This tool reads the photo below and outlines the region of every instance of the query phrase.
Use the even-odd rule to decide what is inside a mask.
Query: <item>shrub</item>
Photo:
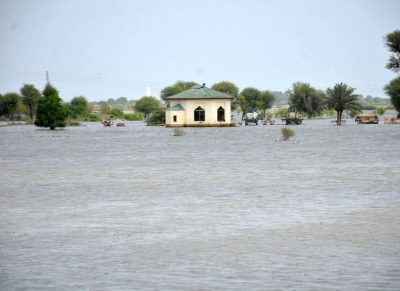
[[[376,110],[376,114],[379,115],[383,115],[386,111],[385,107],[378,107]]]
[[[143,118],[143,114],[141,113],[135,113],[133,114],[125,114],[124,117],[125,120],[134,121],[142,120]]]
[[[183,128],[174,128],[174,134],[172,135],[177,136],[182,136],[186,133],[185,132]]]
[[[282,140],[288,140],[295,135],[295,134],[294,130],[288,127],[285,127],[281,129],[282,135]]]

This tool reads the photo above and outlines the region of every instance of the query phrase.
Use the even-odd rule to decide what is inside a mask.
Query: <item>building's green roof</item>
[[[184,108],[179,104],[177,104],[173,106],[166,109],[166,111],[184,111]]]
[[[226,99],[233,99],[235,98],[224,93],[203,86],[199,88],[192,88],[174,95],[167,97],[167,99],[220,99],[218,98]]]

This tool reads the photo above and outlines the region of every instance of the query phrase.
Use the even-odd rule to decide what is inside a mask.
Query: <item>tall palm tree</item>
[[[356,94],[354,94],[355,88],[349,87],[346,83],[341,82],[340,84],[335,84],[334,88],[328,88],[326,91],[327,98],[327,102],[329,107],[334,109],[337,113],[337,125],[341,125],[342,114],[345,109],[355,111],[361,113],[361,105]]]

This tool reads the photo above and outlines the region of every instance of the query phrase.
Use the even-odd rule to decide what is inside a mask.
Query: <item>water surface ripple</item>
[[[312,120],[300,126],[293,126],[296,136],[287,142],[279,141],[282,125],[227,128],[186,128],[184,136],[174,137],[172,129],[161,127],[147,127],[141,122],[127,122],[125,128],[103,127],[98,123],[52,131],[26,126],[0,127],[0,290],[400,290],[400,150],[400,125],[360,125],[350,122],[344,126],[332,126],[329,120]]]

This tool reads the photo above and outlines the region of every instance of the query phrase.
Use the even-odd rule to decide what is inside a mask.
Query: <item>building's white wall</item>
[[[166,126],[179,126],[181,118],[183,121],[182,126],[217,126],[230,125],[231,121],[231,99],[188,99],[184,100],[171,100],[171,107],[179,103],[186,111],[166,111]],[[194,110],[200,105],[205,111],[205,121],[194,121]],[[225,122],[221,122],[217,121],[217,112],[220,105],[225,111]],[[178,119],[177,123],[173,123],[173,115],[177,115]],[[183,115],[178,115],[181,113]]]

